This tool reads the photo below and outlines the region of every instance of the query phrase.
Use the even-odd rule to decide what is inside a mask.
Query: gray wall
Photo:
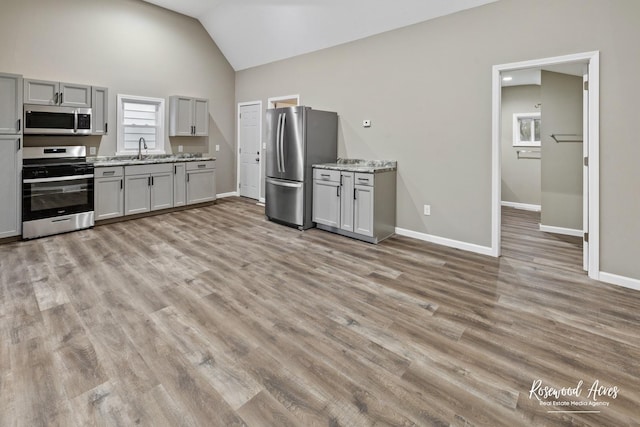
[[[557,143],[550,134],[583,134],[583,78],[554,72],[542,71],[541,97],[543,106],[543,113],[541,125],[542,147],[542,202],[541,225],[582,230],[583,214],[583,144],[578,142]]]
[[[636,0],[502,0],[495,3],[314,53],[238,72],[236,76],[236,101],[263,100],[265,106],[267,97],[300,93],[303,104],[336,110],[340,115],[339,152],[341,156],[398,160],[397,222],[399,227],[490,247],[491,231],[491,73],[493,65],[595,50],[601,51],[601,186],[601,269],[610,273],[640,279],[640,239],[628,236],[640,236],[640,198],[636,197],[640,176],[636,102],[640,97],[640,86],[632,84],[640,73],[640,57],[637,53],[637,41],[640,37],[640,3]],[[432,216],[422,216],[422,206],[426,202],[432,204]],[[362,119],[372,119],[372,128],[362,129]]]
[[[541,112],[541,108],[535,109],[536,105],[540,104],[540,85],[523,85],[523,86],[502,87],[502,132],[501,136],[502,146],[501,156],[502,160],[501,166],[502,184],[501,189],[502,201],[512,202],[535,205],[541,205],[541,159],[522,158],[518,159],[517,150],[540,150],[540,147],[513,147],[513,113],[528,113]]]
[[[16,73],[32,78],[105,86],[109,88],[109,111],[110,135],[73,139],[73,143],[98,146],[100,155],[114,155],[116,148],[116,97],[117,93],[165,98],[175,94],[210,98],[210,136],[194,138],[183,137],[167,139],[167,147],[177,153],[178,144],[184,145],[187,152],[209,152],[217,157],[218,192],[235,191],[234,71],[198,21],[137,0],[55,0],[2,0],[0,11],[0,71]],[[27,137],[24,144],[43,143],[42,139]],[[220,145],[220,152],[214,152],[215,145]],[[168,98],[166,108],[168,114]]]

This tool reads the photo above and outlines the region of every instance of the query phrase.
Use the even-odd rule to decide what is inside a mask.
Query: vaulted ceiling
[[[198,19],[202,24],[235,70],[240,70],[291,57],[344,43],[493,2],[498,0],[143,0]]]

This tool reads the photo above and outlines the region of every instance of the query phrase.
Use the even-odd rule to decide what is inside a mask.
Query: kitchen
[[[603,88],[608,93],[600,133],[610,142],[603,161],[603,250],[602,269],[616,276],[638,280],[635,243],[622,243],[636,231],[637,206],[616,201],[618,190],[638,181],[637,171],[628,164],[638,151],[629,141],[632,108],[625,103],[621,83],[639,71],[632,60],[605,63],[604,56],[624,58],[625,38],[638,35],[622,17],[636,13],[635,4],[620,2],[584,12],[590,26],[605,25],[608,36],[586,35],[569,20],[576,1],[543,2],[553,12],[545,13],[524,2],[501,1],[422,24],[277,63],[235,71],[198,21],[136,0],[110,2],[25,2],[3,1],[0,31],[0,70],[30,78],[109,88],[108,123],[117,123],[116,94],[162,98],[178,95],[209,100],[209,136],[166,137],[165,154],[202,153],[214,157],[217,199],[212,208],[197,208],[21,243],[15,254],[2,249],[3,304],[1,333],[12,345],[0,349],[0,364],[13,368],[2,373],[2,414],[31,413],[32,419],[69,420],[69,425],[109,417],[109,407],[127,408],[110,414],[125,421],[163,424],[183,414],[194,424],[208,416],[216,426],[234,423],[231,413],[240,413],[243,420],[270,418],[258,408],[269,408],[295,426],[327,421],[334,410],[345,420],[388,415],[388,422],[418,420],[421,404],[412,397],[438,386],[428,382],[426,360],[412,365],[395,354],[432,354],[434,365],[446,370],[444,354],[425,349],[429,341],[440,344],[460,338],[462,348],[477,356],[484,354],[455,319],[442,316],[455,308],[438,278],[445,277],[461,296],[460,307],[489,307],[494,302],[480,284],[497,282],[490,273],[501,268],[495,260],[476,281],[470,276],[487,257],[400,237],[375,245],[316,230],[304,232],[264,221],[264,208],[229,196],[236,192],[236,103],[300,92],[301,104],[339,113],[338,158],[398,160],[396,227],[421,237],[432,236],[482,247],[489,246],[489,177],[488,158],[490,72],[492,64],[599,49],[603,52]],[[567,288],[578,298],[587,288],[611,310],[636,304],[631,290],[575,279]],[[550,28],[530,55],[523,56],[519,46],[502,41],[497,27],[511,28],[521,14],[532,17],[525,29]],[[117,151],[117,133],[112,126],[106,135],[81,136],[88,153],[111,158]],[[346,368],[354,361],[337,353],[339,336],[351,343],[371,342],[352,356],[383,376],[375,379]],[[413,316],[433,330],[418,329],[421,339],[416,348],[392,339]],[[420,312],[413,299],[378,286],[399,280],[429,294]],[[314,321],[337,337],[328,349],[306,337]],[[508,272],[491,292],[512,292],[502,302],[516,308],[518,294]],[[473,421],[463,402],[474,402],[477,409],[490,400],[448,388],[462,407],[462,417]],[[384,394],[383,380],[396,380],[402,372],[412,393]],[[612,403],[621,424],[634,412],[628,405],[635,395],[631,392]],[[432,418],[452,422],[457,413],[432,396]],[[72,376],[74,355],[87,355],[90,376]],[[375,309],[369,320],[356,313],[367,297],[385,307]],[[515,379],[505,390],[507,397],[528,391],[530,385]],[[32,404],[27,395],[53,398],[59,409]],[[297,414],[284,409],[291,394],[305,403]],[[431,290],[419,289],[419,279],[436,271]],[[334,374],[335,396],[321,377],[327,368]],[[466,258],[472,265],[452,272],[445,265],[459,265],[456,257]],[[39,378],[35,366],[52,367],[53,378]],[[401,258],[430,269],[398,269]],[[294,270],[314,262],[320,264],[305,277]],[[4,391],[20,384],[25,388],[10,401]],[[27,283],[34,288],[31,295],[6,283]],[[611,382],[620,380],[614,369],[600,368]],[[487,366],[481,369],[483,382],[496,379]],[[118,353],[129,356],[132,365],[117,365]],[[348,375],[358,375],[366,390],[356,388]],[[553,306],[554,314],[571,307],[565,301]],[[267,256],[285,247],[286,260]],[[355,286],[354,294],[341,294],[339,287]],[[252,324],[263,336],[252,343]],[[593,356],[584,373],[603,360]],[[524,371],[543,375],[543,370],[528,366]],[[432,205],[431,216],[423,215],[424,204]],[[279,306],[275,302],[290,299],[296,304]],[[396,413],[383,399],[403,408]],[[321,372],[304,371],[303,367],[314,365]],[[234,301],[233,286],[237,286],[241,298]],[[434,61],[451,62],[449,66],[433,66]],[[32,137],[30,144],[40,144],[44,138]],[[622,341],[614,327],[606,331]],[[613,24],[600,18],[610,12]],[[633,347],[625,347],[627,356],[634,356]],[[289,353],[285,367],[277,362]],[[528,413],[546,417],[534,407]],[[147,359],[153,351],[164,357]],[[500,368],[509,366],[501,355]],[[287,275],[273,271],[277,264]],[[271,313],[283,311],[281,320]],[[361,125],[370,118],[370,129]],[[314,291],[326,298],[314,299]]]

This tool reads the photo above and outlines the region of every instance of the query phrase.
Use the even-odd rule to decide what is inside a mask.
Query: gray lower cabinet
[[[174,171],[173,179],[174,181],[174,186],[173,201],[174,207],[178,207],[186,205],[187,198],[186,197],[186,163],[177,163],[173,165]]]
[[[192,162],[188,162],[186,166],[186,189],[187,205],[207,202],[216,200],[215,167],[215,161]]]
[[[144,213],[156,210],[169,208],[173,207],[173,165],[170,163],[163,163],[159,164],[140,165],[124,166],[125,179],[124,183],[125,197],[125,215]]]
[[[0,211],[0,238],[4,238],[18,236],[21,234],[21,180],[22,158],[22,141],[20,135],[0,135],[0,201],[2,201],[2,208]]]
[[[95,220],[102,220],[120,217],[124,215],[124,169],[121,165],[114,167],[99,167],[95,169],[95,179],[94,200]]]
[[[373,243],[377,243],[395,233],[396,175],[396,171],[388,171],[377,173],[364,173],[345,171],[329,170],[314,168],[313,195],[313,220],[320,229],[334,232]]]

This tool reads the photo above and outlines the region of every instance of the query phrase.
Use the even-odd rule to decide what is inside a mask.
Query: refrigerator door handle
[[[281,130],[282,114],[279,114],[278,118],[278,122],[276,134],[276,145],[275,147],[277,164],[278,172],[282,173],[281,167],[280,154],[280,134]]]
[[[286,117],[286,113],[282,113],[282,128],[280,134],[280,154],[281,168],[283,173],[286,173],[284,154],[284,139],[285,133]]]

